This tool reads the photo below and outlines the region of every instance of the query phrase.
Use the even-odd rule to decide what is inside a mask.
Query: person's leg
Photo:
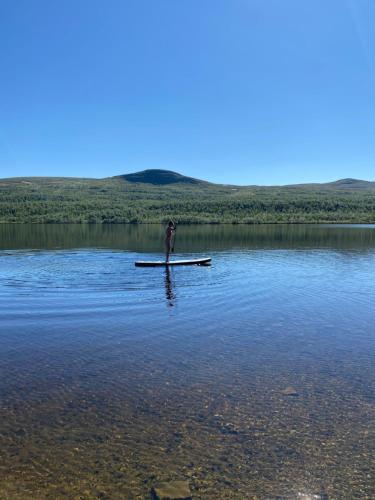
[[[168,238],[165,243],[166,243],[166,262],[169,262],[170,251],[171,247],[171,242]]]

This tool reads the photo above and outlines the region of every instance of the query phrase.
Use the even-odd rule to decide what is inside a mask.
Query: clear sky
[[[375,181],[375,0],[0,0],[0,177],[37,175],[102,177],[152,168],[163,168],[216,182],[244,184],[277,184],[334,180],[347,176]]]

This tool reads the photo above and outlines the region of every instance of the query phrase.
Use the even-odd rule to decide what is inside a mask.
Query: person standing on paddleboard
[[[176,230],[176,226],[174,222],[170,220],[166,229],[166,236],[165,240],[166,250],[166,262],[169,262],[169,258],[171,251],[174,251],[173,244],[174,235]]]

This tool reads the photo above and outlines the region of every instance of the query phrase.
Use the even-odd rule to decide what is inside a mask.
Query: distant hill
[[[207,181],[183,175],[173,171],[160,169],[147,169],[147,170],[100,179],[90,178],[62,177],[28,177],[0,178],[0,184],[7,183],[35,184],[53,184],[58,185],[68,183],[74,184],[78,183],[103,182],[110,182],[114,180],[122,180],[133,184],[135,183],[150,184],[156,186],[164,186],[181,184],[200,187],[225,189],[228,188],[241,190],[248,189],[302,189],[323,190],[327,189],[334,190],[375,190],[375,182],[351,178],[345,178],[330,182],[324,183],[311,183],[269,186],[255,185],[242,186],[244,185],[217,184]]]
[[[130,174],[121,175],[115,177],[124,179],[129,182],[136,183],[143,183],[157,185],[164,185],[180,183],[187,184],[191,184],[195,185],[205,183],[205,181],[199,180],[191,177],[185,176],[173,171],[157,169],[150,169]]]
[[[0,223],[164,223],[172,218],[179,223],[243,223],[247,224],[266,223],[375,223],[375,183],[356,179],[342,179],[331,183],[275,186],[242,186],[215,184],[165,170],[146,170],[141,172],[100,179],[49,177],[31,177],[0,179]]]
[[[122,179],[132,183],[142,183],[162,186],[172,184],[208,185],[221,187],[224,185],[211,183],[203,180],[185,176],[173,171],[157,169],[149,169],[139,172],[117,176],[113,178]],[[375,189],[375,182],[373,182],[351,178],[344,178],[336,181],[325,183],[315,183],[299,184],[280,186],[245,186],[249,188],[262,187],[266,189],[276,187],[310,188],[331,189],[349,189],[358,190]],[[229,185],[233,188],[244,188],[244,186]]]
[[[375,190],[375,182],[372,182],[358,179],[350,178],[344,178],[332,182],[324,183],[293,184],[293,185],[282,186],[280,187],[297,188],[325,189],[336,190]]]
[[[327,185],[335,188],[346,189],[371,189],[375,188],[375,182],[372,182],[350,178],[346,178],[344,179],[338,180],[334,182],[328,183],[327,184]]]

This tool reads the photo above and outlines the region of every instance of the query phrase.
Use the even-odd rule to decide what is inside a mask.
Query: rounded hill
[[[205,184],[206,182],[191,177],[185,176],[173,171],[157,169],[149,169],[142,171],[138,172],[129,174],[125,174],[117,177],[133,183],[143,183],[157,185],[164,185],[177,183],[192,184]]]

